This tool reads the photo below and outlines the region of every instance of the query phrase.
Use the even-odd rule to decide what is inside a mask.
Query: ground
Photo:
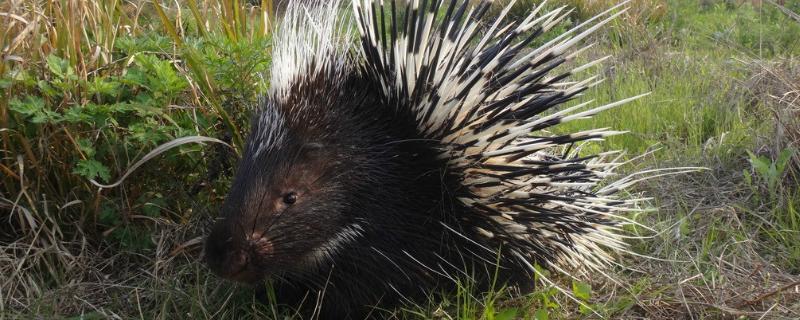
[[[0,318],[61,318],[72,319],[293,317],[289,310],[255,302],[253,291],[215,278],[199,261],[202,232],[223,200],[235,161],[231,149],[217,144],[188,144],[152,157],[145,156],[157,146],[179,137],[202,134],[240,146],[256,96],[269,86],[258,76],[269,70],[270,23],[271,1],[245,3],[217,0],[157,1],[10,1],[0,2],[0,89]],[[651,91],[651,95],[593,118],[557,128],[566,132],[580,128],[605,127],[629,131],[592,148],[626,150],[631,160],[622,174],[667,167],[702,167],[691,172],[643,181],[632,188],[632,194],[650,197],[640,213],[631,213],[626,229],[631,252],[616,255],[619,266],[601,275],[578,275],[578,280],[548,273],[557,286],[539,286],[534,293],[521,295],[508,288],[481,294],[465,289],[418,306],[382,311],[387,317],[453,319],[562,319],[587,318],[656,319],[800,319],[800,84],[800,1],[674,0],[632,0],[630,11],[586,41],[597,43],[580,60],[612,55],[601,67],[585,72],[602,76],[606,80],[581,98],[603,103]],[[565,4],[578,8],[559,31],[610,6],[612,1],[566,0],[550,2],[549,9]],[[112,184],[142,158],[149,159],[117,187],[99,188],[96,184]],[[520,15],[534,1],[519,0],[511,15]]]

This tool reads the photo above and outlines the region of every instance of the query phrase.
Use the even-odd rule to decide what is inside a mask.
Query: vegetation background
[[[199,262],[203,230],[223,200],[256,97],[269,86],[263,74],[270,68],[270,31],[274,7],[271,1],[203,0],[7,0],[0,2],[0,264],[0,318],[127,319],[293,317],[292,310],[255,302],[253,291],[216,279]],[[458,293],[432,298],[428,304],[381,312],[398,318],[491,319],[639,318],[646,319],[796,319],[800,317],[800,29],[800,0],[633,0],[629,12],[588,41],[597,43],[583,58],[613,55],[601,68],[587,71],[605,76],[606,81],[586,94],[600,103],[652,91],[650,96],[570,127],[608,126],[632,133],[611,138],[596,148],[626,149],[633,156],[660,147],[626,168],[631,171],[672,166],[704,166],[706,171],[642,182],[635,190],[653,197],[650,212],[628,217],[653,229],[631,228],[630,244],[637,255],[619,256],[621,267],[607,272],[615,281],[596,275],[579,281],[553,275],[558,285],[584,304],[580,305],[551,286],[540,286],[535,293],[522,295],[504,287],[489,293],[472,292],[467,284]],[[112,183],[157,146],[181,136],[213,136],[234,146],[185,144],[150,159],[118,186],[103,189],[90,182]],[[561,30],[611,6],[612,0],[552,0],[547,7],[575,6],[570,20],[557,27]],[[535,2],[518,0],[511,15],[521,15]]]

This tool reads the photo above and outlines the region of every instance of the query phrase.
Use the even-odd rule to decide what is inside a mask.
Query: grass
[[[273,318],[296,317],[290,310],[256,302],[252,289],[237,287],[210,275],[198,260],[203,229],[223,199],[255,98],[269,86],[258,74],[268,71],[272,4],[222,0],[152,1],[10,1],[0,3],[0,185],[0,318],[34,318],[99,319],[110,318],[169,319],[177,317],[227,319],[247,317]],[[660,150],[632,164],[628,170],[675,166],[704,166],[707,171],[644,182],[635,190],[651,196],[655,211],[630,217],[657,230],[653,233],[631,227],[631,247],[637,255],[620,255],[621,268],[609,271],[617,283],[597,276],[582,283],[552,276],[592,311],[570,299],[549,285],[525,295],[505,287],[486,293],[473,292],[466,283],[461,290],[421,305],[383,312],[402,318],[473,319],[562,319],[571,318],[720,319],[737,318],[768,319],[800,317],[800,124],[800,23],[785,12],[800,12],[800,1],[784,1],[782,10],[773,4],[728,0],[633,1],[633,12],[598,33],[592,40],[598,43],[583,59],[613,55],[597,72],[607,79],[584,96],[602,103],[647,92],[651,95],[591,119],[567,124],[560,131],[594,126],[628,130],[629,134],[613,137],[594,148],[625,149],[633,156],[657,146]],[[162,142],[193,134],[217,137],[235,147],[184,145],[150,160],[117,188],[97,188],[89,179],[104,183],[115,181],[135,162]],[[607,1],[552,1],[578,6],[572,20],[578,21],[607,6]],[[518,8],[533,2],[520,0]]]

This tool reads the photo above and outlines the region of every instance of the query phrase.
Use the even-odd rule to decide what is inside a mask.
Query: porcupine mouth
[[[248,284],[261,280],[265,278],[265,276],[260,274],[250,263],[240,269],[224,276],[226,279],[241,283]]]
[[[258,263],[253,262],[251,258],[250,261],[248,261],[242,266],[237,270],[234,270],[227,278],[231,280],[236,282],[248,284],[262,280],[268,277],[268,275],[265,271],[270,269],[264,268],[260,268]]]
[[[213,272],[226,279],[241,283],[251,284],[268,277],[270,268],[263,267],[263,261],[267,261],[274,249],[272,243],[263,238],[257,237],[250,237],[244,248],[225,248],[226,252],[222,263],[217,264],[212,261],[208,261]],[[253,238],[258,240],[251,240]]]

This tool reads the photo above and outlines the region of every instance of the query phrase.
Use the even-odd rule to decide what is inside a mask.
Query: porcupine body
[[[338,1],[290,5],[275,38],[270,92],[264,97],[220,217],[207,240],[205,252],[210,269],[227,278],[250,283],[274,278],[279,301],[294,305],[318,305],[314,313],[328,318],[365,317],[373,306],[390,306],[454,287],[456,282],[469,278],[484,290],[494,281],[525,285],[533,282],[534,265],[569,273],[599,270],[612,263],[607,251],[625,249],[614,231],[619,227],[618,212],[635,209],[636,200],[621,200],[613,195],[633,181],[629,178],[601,183],[619,164],[613,152],[585,156],[578,151],[580,143],[618,133],[601,128],[557,135],[546,130],[563,122],[582,119],[631,99],[589,109],[587,104],[557,108],[595,83],[595,79],[570,80],[570,76],[599,62],[595,61],[572,69],[557,69],[574,56],[571,48],[590,33],[623,11],[616,7],[532,50],[528,45],[566,16],[562,8],[542,14],[540,5],[523,21],[503,20],[512,3],[496,17],[486,17],[491,1],[482,1],[474,7],[464,0],[395,1],[353,0],[353,20],[341,19]],[[348,21],[354,21],[359,33],[358,45],[352,39]]]

